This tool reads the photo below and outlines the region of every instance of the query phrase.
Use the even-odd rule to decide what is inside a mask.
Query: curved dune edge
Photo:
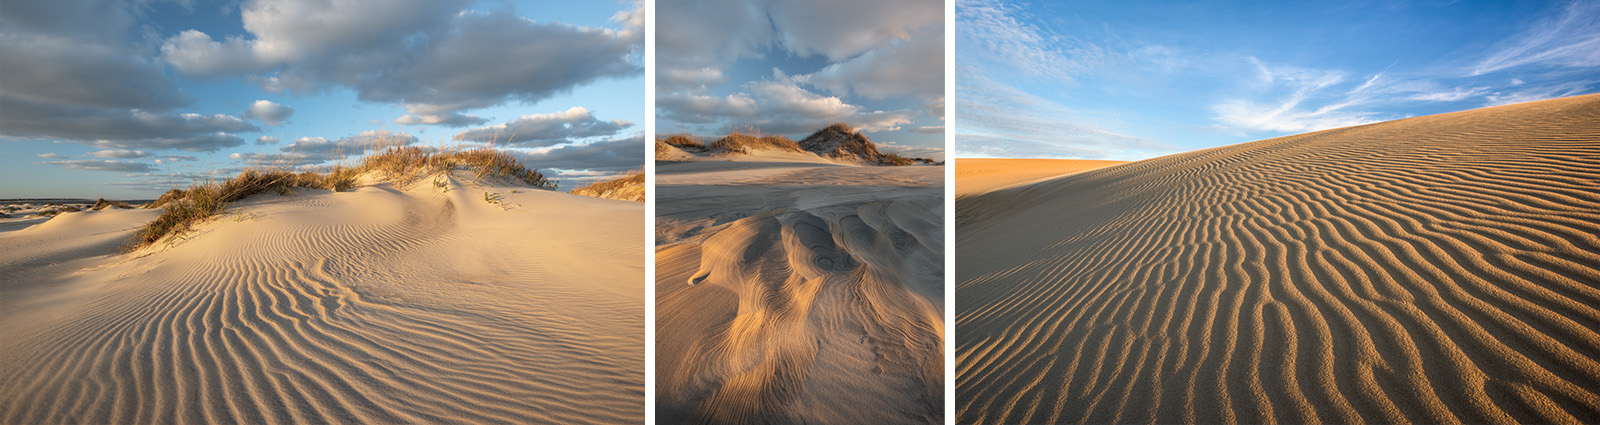
[[[937,183],[943,169],[935,167],[866,167],[786,162],[682,163],[658,168],[658,229],[675,229],[657,235],[657,423],[943,423],[943,253],[942,204]]]
[[[450,179],[447,192],[425,182],[404,191],[383,185],[341,193],[302,189],[289,196],[266,194],[251,197],[181,239],[128,254],[117,254],[115,244],[36,252],[76,252],[76,260],[56,266],[27,261],[26,256],[0,256],[0,264],[32,264],[27,285],[1,284],[0,333],[0,423],[634,423],[643,422],[642,247],[642,205],[521,187],[481,186]],[[42,225],[0,235],[0,246],[39,240],[88,241],[75,226]],[[150,217],[140,216],[109,228],[124,240]]]
[[[1600,234],[1600,94],[1416,118],[1298,135],[1141,161],[959,200],[957,207],[957,421],[965,423],[1600,423]]]

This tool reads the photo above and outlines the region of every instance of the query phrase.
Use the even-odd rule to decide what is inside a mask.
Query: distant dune
[[[662,424],[693,423],[943,423],[943,289],[942,166],[877,167],[836,160],[775,145],[744,144],[747,148],[737,155],[676,157],[686,162],[657,163],[657,419]]]
[[[1032,183],[1041,180],[1055,178],[1080,172],[1125,163],[1124,161],[1053,159],[1000,159],[980,158],[968,159],[964,158],[954,160],[956,170],[955,193],[958,198],[986,193],[995,190]]]
[[[643,171],[635,170],[611,179],[594,183],[590,185],[574,189],[572,193],[578,195],[638,202],[645,202],[645,175]]]
[[[1600,423],[1600,94],[1423,117],[1291,136],[1129,163],[962,199],[957,204],[957,421],[966,423]]]
[[[293,188],[287,196],[266,192],[245,198],[182,236],[124,254],[136,230],[162,213],[158,208],[68,212],[19,230],[0,231],[0,404],[0,424],[295,423],[641,423],[644,416],[642,203],[584,197],[512,184],[487,185],[466,171],[425,177],[406,187],[383,183],[343,192]]]
[[[690,161],[717,158],[729,160],[745,156],[766,156],[779,155],[813,157],[833,163],[856,165],[896,165],[935,164],[934,160],[923,158],[907,158],[894,153],[881,152],[864,134],[843,123],[835,123],[817,131],[798,142],[781,135],[766,135],[732,132],[706,144],[693,137],[681,134],[659,138],[655,145],[655,159],[663,161]]]

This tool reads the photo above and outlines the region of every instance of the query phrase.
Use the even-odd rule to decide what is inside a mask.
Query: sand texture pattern
[[[591,198],[525,187],[484,186],[460,174],[445,180],[448,192],[424,181],[406,190],[378,184],[346,192],[300,189],[287,196],[268,193],[249,197],[183,238],[125,254],[119,248],[137,227],[154,218],[157,210],[112,210],[69,213],[24,229],[0,233],[0,324],[0,424],[97,423],[638,423],[643,421],[643,207],[640,203]]]
[[[961,423],[1600,423],[1600,165],[1600,94],[1423,117],[1303,134],[1129,163],[963,199],[957,202],[957,422]]]
[[[943,419],[943,295],[942,166],[872,167],[833,163],[808,153],[758,153],[730,161],[658,163],[657,329],[658,417],[659,423],[941,423]]]

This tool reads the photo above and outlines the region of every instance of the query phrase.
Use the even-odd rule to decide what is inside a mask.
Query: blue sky
[[[999,0],[957,0],[956,63],[956,157],[1024,157],[1134,160],[1311,131],[1600,91],[1600,2],[1354,1],[1323,2],[1217,1],[1020,2]]]
[[[834,122],[845,122],[862,131],[883,150],[921,157],[943,158],[943,59],[944,27],[943,2],[938,0],[661,0],[657,3],[657,134],[689,133],[710,138],[733,129],[754,129],[763,133],[803,137]]]
[[[253,164],[290,164],[312,167],[352,160],[374,141],[431,146],[474,146],[490,142],[513,149],[531,165],[554,175],[566,190],[600,177],[644,166],[643,10],[638,2],[374,0],[119,1],[65,0],[46,2],[8,2],[0,19],[0,148],[0,198],[59,197],[153,198],[171,187],[185,187],[197,179],[227,176]]]

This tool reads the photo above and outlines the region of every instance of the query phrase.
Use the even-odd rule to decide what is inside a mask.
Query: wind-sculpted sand
[[[817,161],[815,154],[758,153],[731,161],[662,162],[657,166],[657,367],[658,421],[667,423],[943,423],[943,283],[942,166],[875,167]]]
[[[341,193],[297,188],[289,197],[268,193],[249,197],[183,237],[125,254],[120,251],[135,229],[159,215],[160,210],[111,210],[68,213],[25,229],[0,232],[0,380],[0,424],[101,423],[638,423],[643,421],[642,205],[515,186],[489,186],[469,182],[470,175],[458,174],[441,188],[423,181],[406,190],[383,184]]]
[[[1417,118],[1285,137],[1119,165],[964,199],[957,204],[957,421],[966,423],[1600,423],[1600,192],[1600,96],[1591,95]]]

